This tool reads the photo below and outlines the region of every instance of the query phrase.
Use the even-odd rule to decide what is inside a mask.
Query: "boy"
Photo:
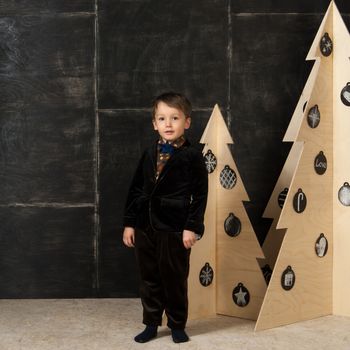
[[[201,151],[195,149],[184,136],[184,131],[190,127],[191,104],[185,96],[171,92],[158,96],[153,102],[153,127],[159,134],[159,139],[143,153],[130,187],[125,207],[123,240],[126,246],[135,248],[140,274],[140,294],[143,307],[143,322],[146,326],[145,330],[136,336],[134,340],[141,343],[146,342],[157,336],[157,328],[161,323],[163,311],[166,313],[173,340],[176,344],[190,340],[185,331],[188,311],[187,284],[190,249],[204,233],[204,214],[206,206],[208,186],[208,175]]]

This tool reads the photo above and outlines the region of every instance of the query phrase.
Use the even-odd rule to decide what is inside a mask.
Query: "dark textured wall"
[[[157,94],[170,89],[184,92],[194,102],[193,125],[188,136],[197,143],[215,103],[219,103],[235,142],[231,149],[251,201],[245,205],[261,242],[271,222],[260,218],[286,158],[290,145],[281,142],[312,65],[305,58],[328,5],[328,1],[313,0],[285,1],[198,0],[186,1],[135,0],[21,1],[2,0],[0,4],[0,286],[0,297],[128,297],[137,295],[137,274],[133,251],[122,246],[122,211],[130,179],[142,150],[157,136],[152,131],[149,109],[150,100]],[[345,0],[336,2],[349,28],[350,3]]]

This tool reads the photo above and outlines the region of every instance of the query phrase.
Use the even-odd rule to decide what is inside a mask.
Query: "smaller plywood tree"
[[[303,145],[299,142],[295,142],[292,147],[271,196],[263,215],[264,218],[273,218],[273,221],[262,246],[265,257],[265,259],[260,261],[261,266],[264,272],[265,278],[268,284],[278,253],[285,233],[285,229],[277,229],[277,223],[286,197],[288,192],[290,183],[301,154]]]
[[[203,305],[207,305],[208,314],[217,313],[251,319],[256,319],[266,290],[266,284],[256,258],[264,258],[263,254],[243,204],[243,201],[249,200],[228,145],[233,143],[232,139],[218,106],[216,104],[201,140],[205,146],[203,151],[209,175],[209,185],[208,208],[206,212],[206,230],[203,240],[203,246],[200,241],[194,248],[191,260],[190,289],[190,316],[203,315]],[[201,282],[200,277],[207,276],[206,272],[207,262],[210,266],[214,278],[210,289]]]
[[[273,219],[270,229],[263,243],[263,251],[266,259],[260,261],[261,267],[263,268],[265,279],[269,282],[282,242],[286,229],[277,229],[277,225],[289,188],[291,182],[299,161],[303,148],[303,143],[296,140],[303,118],[306,106],[310,98],[311,93],[313,89],[320,65],[320,62],[315,62],[293,114],[289,126],[283,139],[283,142],[293,142],[293,144],[277,182],[264,212],[263,217]]]

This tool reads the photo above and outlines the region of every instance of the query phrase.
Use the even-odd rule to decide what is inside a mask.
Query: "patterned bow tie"
[[[174,146],[173,145],[168,143],[166,143],[162,144],[164,143],[160,144],[160,153],[164,153],[173,154],[174,150]]]

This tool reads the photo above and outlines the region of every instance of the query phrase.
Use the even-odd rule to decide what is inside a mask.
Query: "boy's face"
[[[182,111],[176,108],[168,106],[167,104],[162,101],[158,103],[155,113],[155,117],[153,121],[154,130],[157,130],[160,136],[165,140],[170,142],[174,141],[184,134],[184,130],[190,128],[191,119],[186,117]]]

